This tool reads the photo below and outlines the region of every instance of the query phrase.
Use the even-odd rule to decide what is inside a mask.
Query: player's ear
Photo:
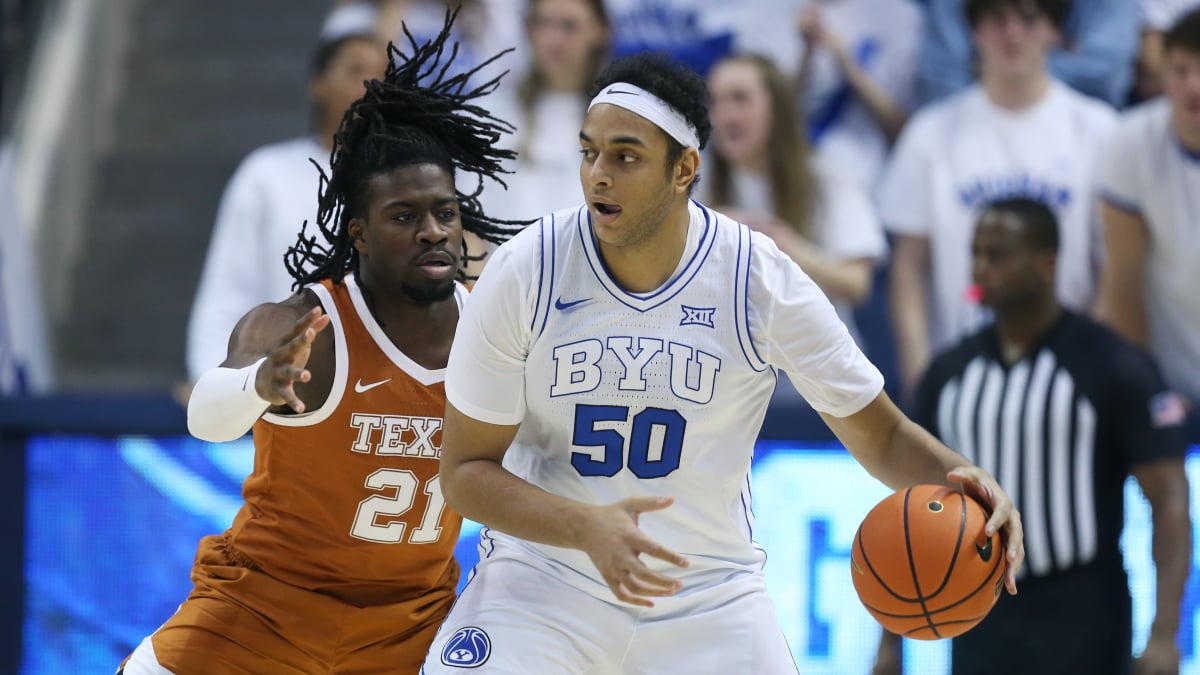
[[[687,194],[690,186],[696,179],[698,175],[700,164],[700,156],[698,150],[692,147],[687,147],[683,152],[674,169],[674,185],[677,191]]]
[[[364,220],[360,218],[352,218],[348,224],[348,235],[351,243],[360,255],[364,253],[366,248],[364,234],[366,224]]]

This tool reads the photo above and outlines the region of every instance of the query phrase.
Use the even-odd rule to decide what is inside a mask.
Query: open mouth
[[[594,202],[594,207],[598,213],[607,216],[614,216],[622,212],[621,207],[611,204],[598,202]]]

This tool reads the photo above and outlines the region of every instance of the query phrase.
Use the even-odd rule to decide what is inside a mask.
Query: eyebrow
[[[621,136],[610,139],[609,143],[616,145],[634,145],[644,147],[648,147],[644,140],[635,136]],[[585,142],[594,144],[594,142],[585,132],[580,131],[579,136],[580,140]]]
[[[412,201],[405,199],[396,199],[384,203],[380,208],[385,209],[402,206],[411,207],[417,206],[417,202]],[[444,198],[434,202],[435,207],[457,202],[457,198]]]

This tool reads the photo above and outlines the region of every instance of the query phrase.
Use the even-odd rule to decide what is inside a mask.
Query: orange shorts
[[[261,572],[236,563],[226,549],[224,537],[214,536],[202,539],[193,570],[194,589],[178,611],[150,638],[159,664],[176,675],[219,675],[238,673],[335,673],[341,674],[418,673],[429,646],[454,601],[454,586],[405,602],[363,608],[352,606],[326,595],[288,585]]]

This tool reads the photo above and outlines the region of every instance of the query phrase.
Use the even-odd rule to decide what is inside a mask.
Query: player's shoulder
[[[587,209],[581,205],[546,214],[527,226],[491,253],[488,266],[501,262],[507,266],[538,265],[543,256],[555,255],[556,251],[565,251],[572,241],[579,238],[581,219],[586,219]]]
[[[553,246],[557,249],[562,246],[568,246],[572,242],[580,240],[581,233],[587,230],[590,216],[585,204],[575,206],[548,213],[524,230],[521,234],[531,241],[525,246],[533,247],[536,239],[537,247],[546,246]]]
[[[693,220],[700,219],[705,226],[715,226],[720,234],[728,238],[736,238],[741,233],[750,231],[748,227],[728,215],[717,210],[693,198],[689,205]]]
[[[694,222],[698,220],[705,230],[712,230],[712,241],[720,253],[716,258],[722,261],[735,259],[736,251],[742,251],[751,255],[753,259],[760,259],[764,256],[783,255],[768,236],[758,232],[731,217],[693,199],[690,205]]]
[[[316,307],[323,307],[324,313],[333,314],[330,308],[326,306],[311,286],[300,289],[284,300],[259,304],[251,309],[238,321],[233,330],[233,340],[240,343],[248,340],[254,344],[262,343],[268,352],[280,336],[287,334],[302,317]]]

